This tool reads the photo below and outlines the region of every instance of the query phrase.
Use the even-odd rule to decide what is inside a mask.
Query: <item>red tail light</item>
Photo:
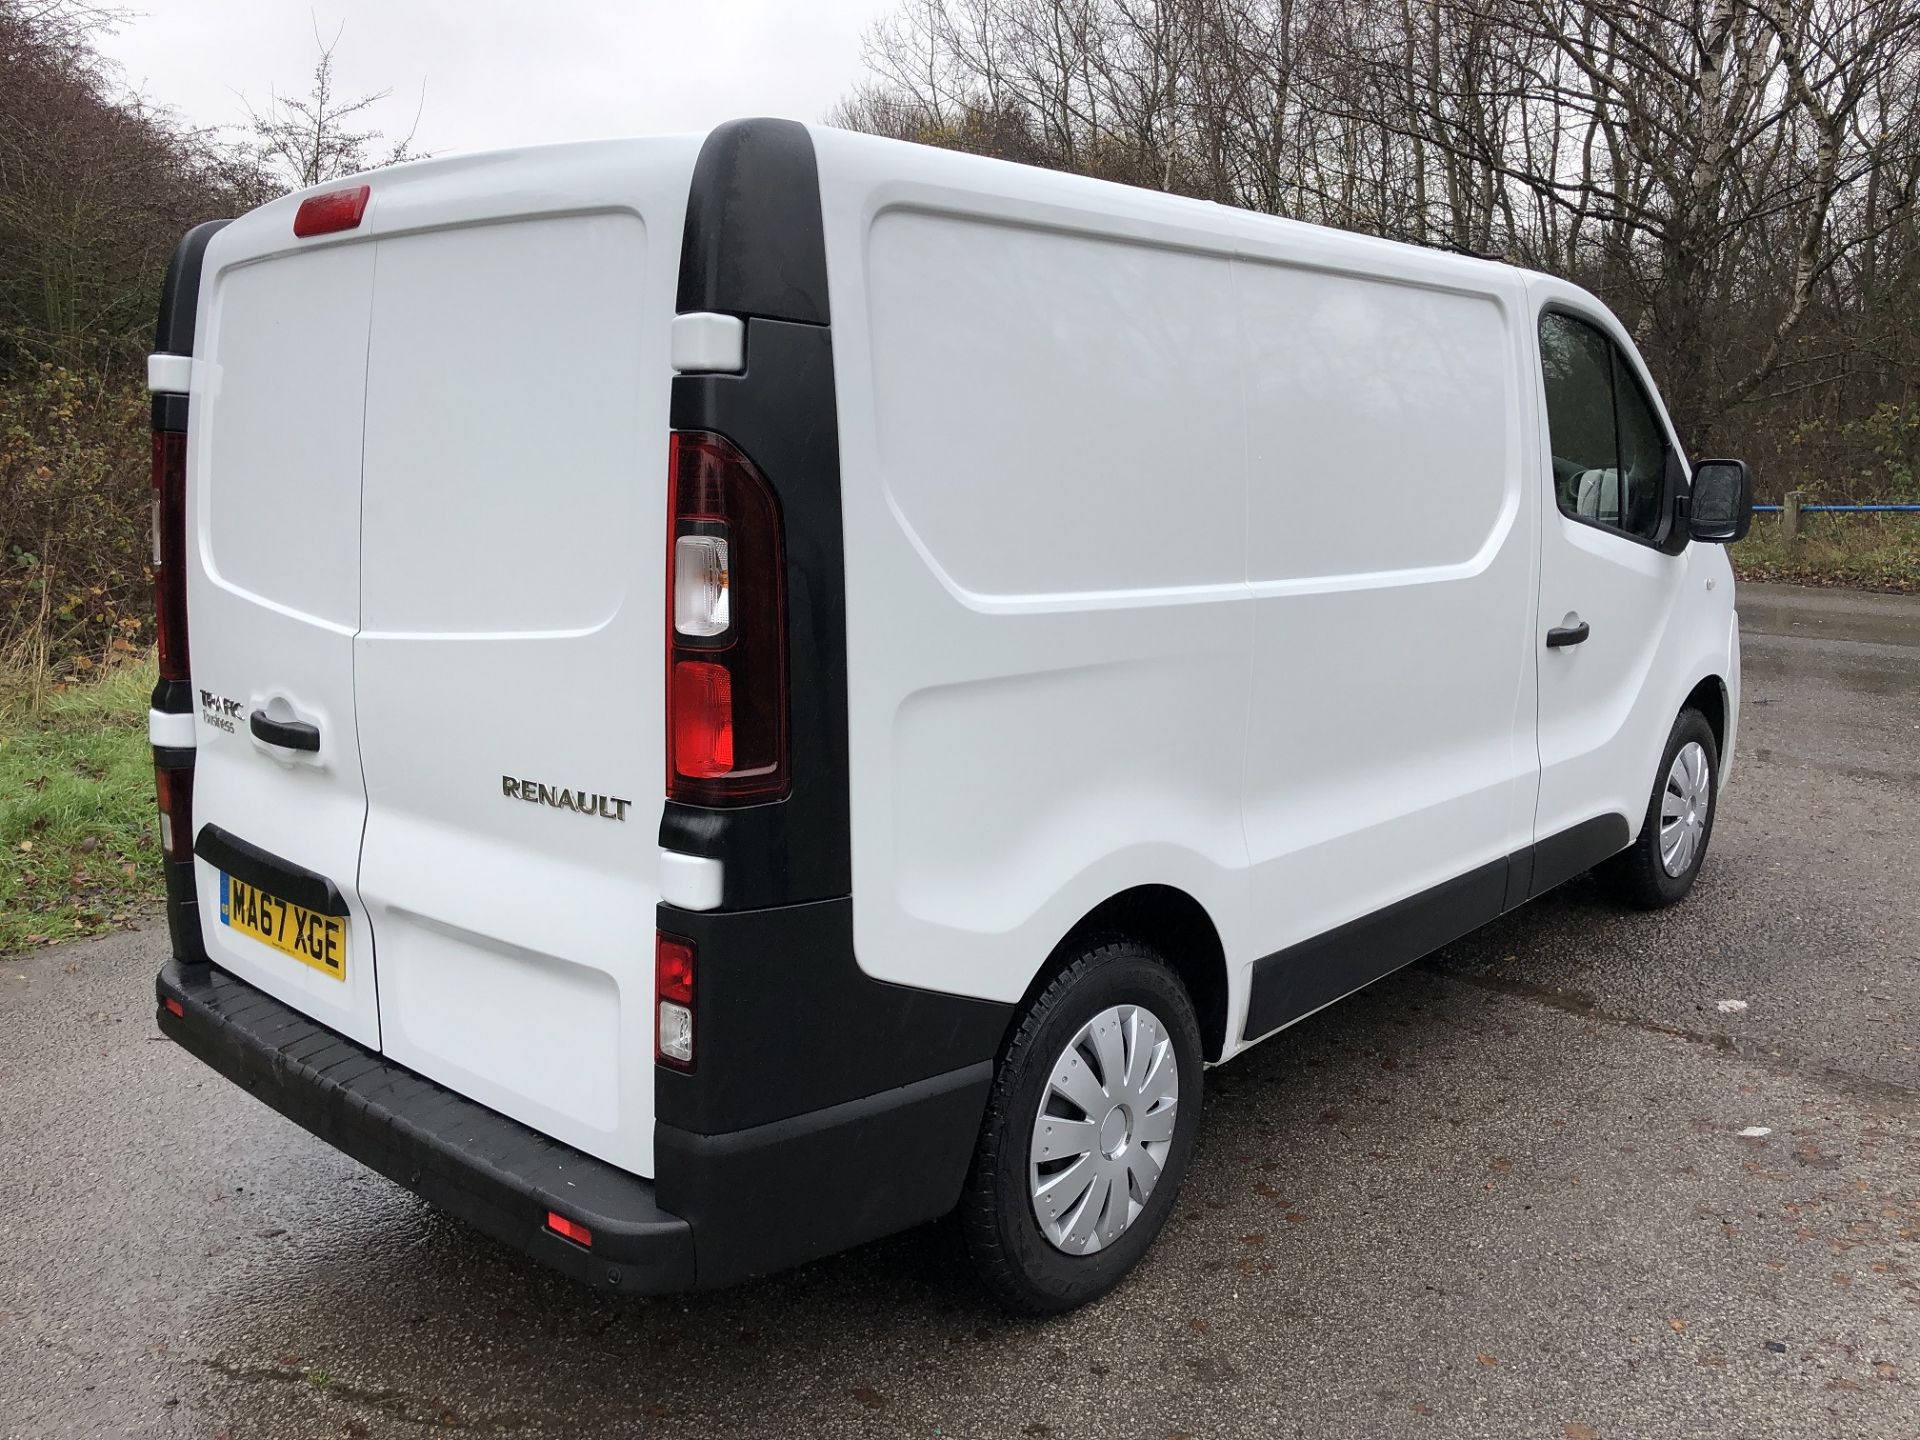
[[[370,186],[362,185],[311,196],[301,202],[295,216],[293,228],[295,236],[302,238],[357,228],[363,218],[370,194]]]
[[[681,1070],[692,1070],[694,1062],[694,1011],[696,952],[692,941],[656,932],[656,1061]]]
[[[156,431],[152,437],[153,531],[153,559],[159,675],[163,681],[186,681],[189,673],[189,658],[186,607],[186,433],[174,431]]]
[[[673,800],[706,806],[778,799],[788,791],[785,577],[780,518],[774,494],[752,463],[723,437],[705,432],[675,432],[670,447],[667,577],[667,796]]]
[[[161,844],[165,858],[170,861],[185,861],[191,859],[193,839],[192,812],[192,793],[193,773],[190,768],[155,767],[155,779],[160,821]]]

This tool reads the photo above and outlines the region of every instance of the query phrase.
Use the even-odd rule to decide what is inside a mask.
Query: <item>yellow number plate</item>
[[[316,912],[267,893],[222,872],[219,915],[221,923],[250,936],[333,979],[344,981],[346,977],[345,919]]]

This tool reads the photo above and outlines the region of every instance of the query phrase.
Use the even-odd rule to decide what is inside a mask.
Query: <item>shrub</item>
[[[36,678],[36,683],[85,675],[105,661],[143,648],[151,640],[151,547],[147,405],[143,389],[127,380],[110,380],[44,362],[24,367],[0,385],[0,663]]]

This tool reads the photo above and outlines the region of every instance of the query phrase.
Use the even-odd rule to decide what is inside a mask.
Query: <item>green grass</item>
[[[0,680],[0,954],[127,925],[163,894],[151,757],[146,730],[148,699],[155,675],[150,664],[118,667],[97,680],[42,691],[36,711],[28,685]]]
[[[1781,540],[1781,521],[1777,514],[1755,516],[1749,535],[1729,551],[1740,579],[1911,593],[1920,592],[1920,514],[1862,515],[1803,514],[1800,538],[1790,546]]]

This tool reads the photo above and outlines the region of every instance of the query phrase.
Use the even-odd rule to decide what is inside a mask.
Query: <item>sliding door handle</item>
[[[1578,621],[1575,625],[1550,628],[1546,636],[1546,645],[1550,648],[1559,648],[1581,644],[1588,639],[1591,632],[1589,624],[1584,621]]]

